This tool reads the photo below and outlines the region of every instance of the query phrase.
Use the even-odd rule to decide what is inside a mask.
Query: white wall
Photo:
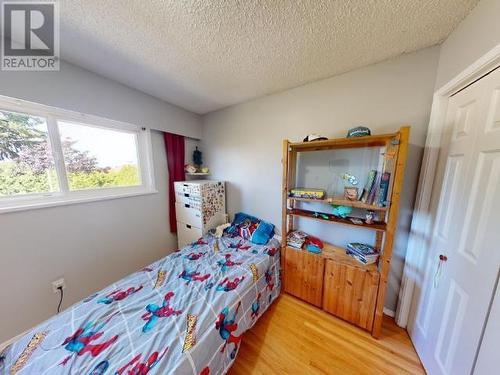
[[[201,120],[200,116],[136,90],[71,64],[61,61],[61,71],[55,72],[12,72],[0,71],[0,95],[23,99],[47,105],[145,126],[153,129],[171,132],[198,139],[201,137]]]
[[[0,286],[0,343],[54,315],[59,297],[51,291],[51,281],[64,275],[67,285],[64,308],[73,303],[163,256],[177,247],[176,236],[170,234],[168,219],[167,165],[162,133],[153,130],[152,135],[154,163],[158,193],[149,195],[2,214],[0,214]],[[42,73],[38,72],[0,72],[0,94],[137,124],[199,138],[201,134],[201,122],[199,116],[69,64],[63,63],[61,72]],[[196,142],[190,138],[187,143],[187,155]]]
[[[422,152],[425,140],[435,80],[439,48],[434,47],[331,78],[227,108],[204,116],[202,144],[207,166],[211,168],[213,178],[227,180],[227,199],[228,211],[232,214],[241,210],[273,222],[280,228],[281,212],[281,148],[283,139],[299,140],[309,133],[316,132],[331,137],[343,137],[349,128],[361,124],[369,126],[375,134],[394,131],[404,124],[412,125],[410,153],[403,194],[395,251],[386,302],[386,307],[394,311],[398,294]],[[319,223],[324,227],[314,227],[316,234],[324,235],[328,230],[329,236],[341,239],[342,246],[348,237],[353,241],[358,234],[352,230]]]
[[[441,87],[491,49],[500,43],[500,0],[481,0],[473,10],[459,25],[442,44],[439,60],[439,64],[435,87],[437,89]]]

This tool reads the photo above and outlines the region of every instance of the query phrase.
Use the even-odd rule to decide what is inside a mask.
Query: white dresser
[[[226,219],[225,194],[225,184],[223,181],[201,180],[193,180],[189,181],[174,182],[176,201],[176,212],[178,243],[179,249],[195,241],[205,234],[210,229],[214,228],[219,225],[225,223]]]

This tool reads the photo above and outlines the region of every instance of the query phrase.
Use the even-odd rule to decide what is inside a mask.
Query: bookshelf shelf
[[[289,202],[302,202],[317,203],[321,203],[331,205],[331,204],[349,206],[355,208],[370,210],[375,211],[388,211],[389,207],[386,206],[384,207],[373,205],[368,204],[361,201],[353,201],[345,199],[341,196],[337,197],[321,199],[301,198],[292,197],[288,197]]]
[[[352,148],[375,147],[382,147],[386,146],[388,142],[395,139],[398,135],[398,133],[393,133],[391,134],[378,135],[352,138],[341,138],[318,141],[306,142],[288,143],[290,151],[301,152],[315,151],[339,149]]]
[[[328,216],[328,219],[318,216],[314,215],[316,211],[312,211],[294,208],[288,210],[288,215],[316,220],[328,223],[337,224],[341,224],[349,226],[359,227],[372,230],[381,231],[386,231],[386,223],[379,221],[374,221],[373,224],[368,224],[364,223],[358,224],[353,223],[349,218],[342,218],[329,214],[322,214]]]
[[[287,140],[283,141],[282,227],[282,279],[284,291],[371,332],[374,337],[380,337],[383,314],[383,308],[393,250],[394,237],[398,216],[401,192],[407,155],[410,127],[403,127],[394,133],[354,138],[342,138],[319,141],[291,143]],[[379,181],[376,186],[385,193],[380,196],[391,204],[386,207],[348,200],[341,195],[323,199],[294,198],[289,196],[291,188],[296,186],[298,154],[305,152],[351,149],[362,149],[369,147],[383,147],[383,161],[374,175],[380,178],[384,185]],[[298,250],[287,246],[286,240],[288,233],[294,230],[297,223],[297,218],[301,218],[376,231],[374,248],[380,253],[378,263],[364,265],[348,255],[342,248],[326,243],[320,254],[313,254],[305,250]],[[344,219],[331,214],[303,209],[303,202],[342,205],[360,209],[375,211],[378,220],[369,225],[364,221],[357,225],[347,218]],[[357,242],[354,237],[351,242]]]

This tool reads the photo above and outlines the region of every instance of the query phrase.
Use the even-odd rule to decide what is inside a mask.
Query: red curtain
[[[173,233],[177,233],[175,205],[175,198],[174,181],[181,181],[185,180],[184,166],[185,160],[185,140],[184,136],[168,133],[164,133],[164,137],[166,150],[168,170],[168,174],[169,182],[168,180],[169,196],[169,209],[170,231]]]

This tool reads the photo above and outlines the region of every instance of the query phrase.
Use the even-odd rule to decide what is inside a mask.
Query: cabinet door
[[[287,247],[285,253],[285,291],[303,300],[321,308],[322,302],[323,277],[324,265],[324,260],[321,256],[310,253],[304,250],[297,250]]]
[[[323,309],[328,312],[333,314],[362,328],[372,330],[377,293],[378,291],[379,273],[366,270],[337,263],[331,260],[326,260],[325,271],[325,278],[323,298]]]

